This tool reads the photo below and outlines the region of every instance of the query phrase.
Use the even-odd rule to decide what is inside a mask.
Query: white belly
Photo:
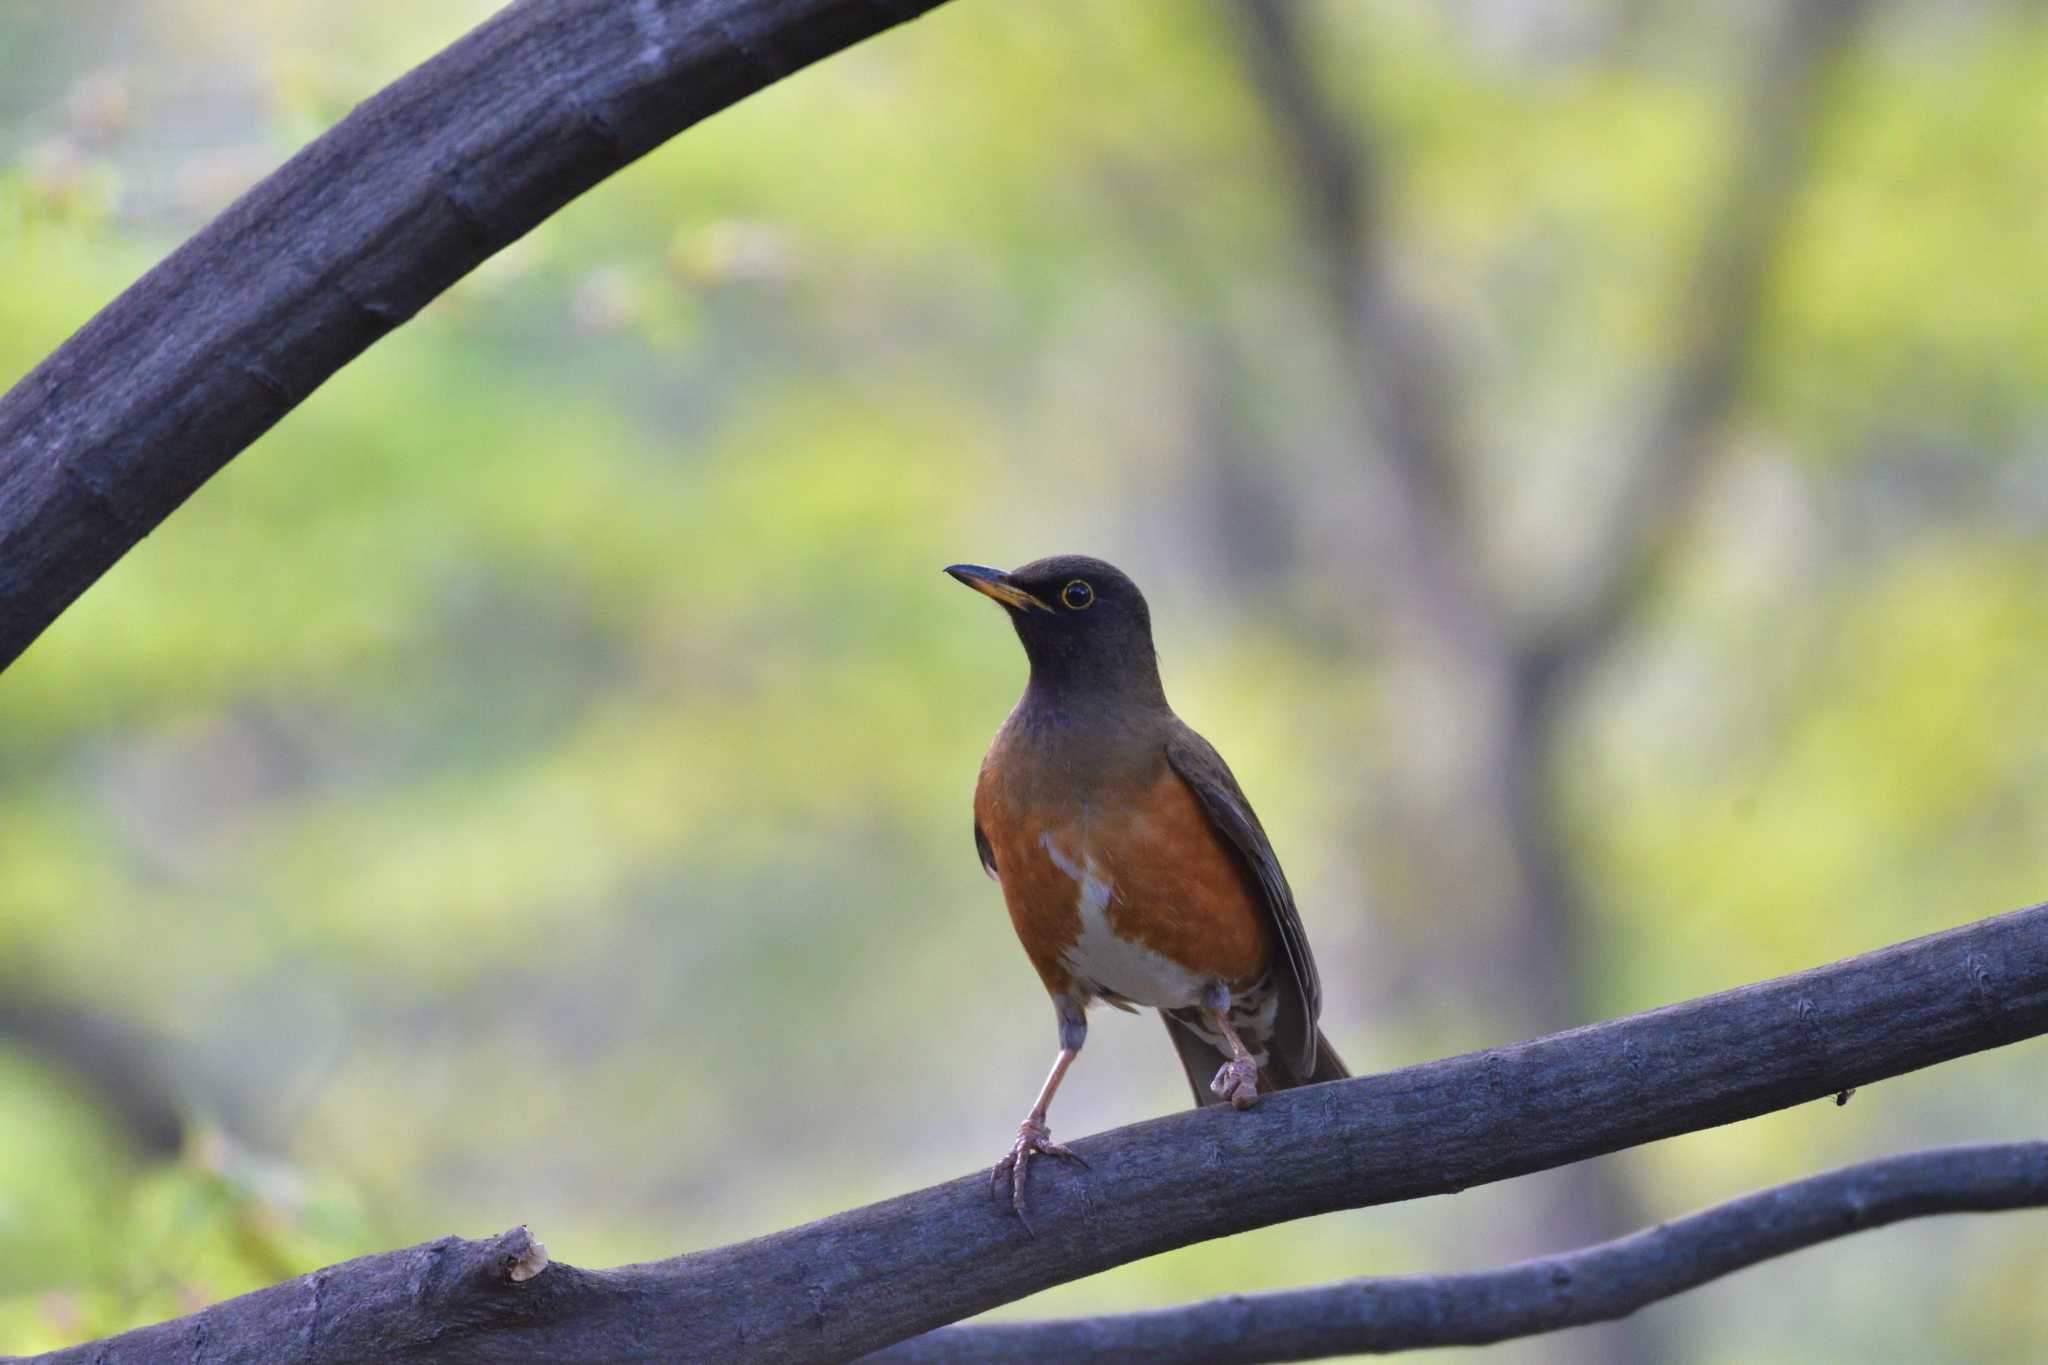
[[[1206,981],[1148,947],[1118,936],[1110,924],[1108,908],[1119,897],[1116,888],[1100,874],[1095,859],[1084,850],[1078,861],[1056,846],[1048,833],[1038,841],[1057,868],[1076,883],[1076,908],[1080,925],[1079,937],[1063,956],[1062,963],[1090,993],[1116,995],[1137,1004],[1163,1009],[1182,1008],[1199,1004]]]

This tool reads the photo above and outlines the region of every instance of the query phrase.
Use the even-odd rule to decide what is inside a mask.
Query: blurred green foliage
[[[178,1159],[139,1158],[75,1078],[0,1039],[0,1350],[32,1350],[150,1320],[365,1250],[530,1221],[563,1260],[612,1264],[762,1232],[992,1161],[1051,1054],[1051,1018],[966,837],[974,765],[1023,676],[1003,625],[936,570],[1082,548],[1121,562],[1149,589],[1175,704],[1228,755],[1278,838],[1325,966],[1332,1034],[1354,1066],[1389,1066],[1503,1038],[1487,906],[1425,879],[1407,846],[1418,817],[1455,845],[1457,811],[1403,815],[1386,778],[1418,744],[1382,707],[1396,644],[1361,619],[1334,515],[1354,480],[1324,308],[1227,21],[1210,5],[959,2],[690,131],[520,242],[329,384],[124,560],[0,680],[0,957],[15,984],[143,1026],[165,1041],[193,1133]],[[1619,1013],[1802,967],[2030,902],[2048,885],[2048,309],[2048,22],[2036,5],[1888,9],[1843,65],[1709,488],[1641,622],[1571,718],[1563,808],[1596,900],[1595,1007]],[[1391,249],[1453,347],[1500,579],[1551,583],[1584,488],[1677,339],[1679,290],[1727,161],[1756,28],[1747,9],[1502,1],[1303,5],[1323,76],[1383,159]],[[252,178],[490,7],[0,1],[0,379],[10,382]],[[2038,1359],[2048,1352],[2037,1217],[1910,1226],[1835,1246],[1653,1310],[1696,1361]],[[1628,1156],[1656,1216],[1844,1160],[1938,1141],[2035,1135],[2048,1117],[2035,1046]],[[1097,1276],[1011,1311],[1081,1311],[1527,1254],[1514,1188],[1275,1229]],[[1073,1136],[1186,1102],[1157,1026],[1104,1019],[1054,1121]],[[1488,1359],[1570,1359],[1570,1343],[1502,1347]]]

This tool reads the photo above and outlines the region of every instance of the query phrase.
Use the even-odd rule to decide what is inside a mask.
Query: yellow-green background
[[[169,1060],[193,1133],[181,1158],[143,1161],[62,1066],[0,1036],[0,1352],[112,1332],[364,1251],[529,1222],[560,1259],[596,1266],[715,1245],[960,1174],[998,1155],[1051,1056],[1053,1019],[971,851],[967,805],[980,750],[1022,683],[1022,658],[996,614],[937,569],[1085,549],[1123,564],[1152,598],[1170,696],[1228,755],[1277,839],[1324,966],[1328,1030],[1356,1069],[1393,1066],[1513,1037],[1515,978],[1487,956],[1497,909],[1411,867],[1415,828],[1455,848],[1459,817],[1400,786],[1460,736],[1417,733],[1386,705],[1401,643],[1375,624],[1333,508],[1358,495],[1327,331],[1279,162],[1219,8],[1190,0],[962,0],[720,115],[588,195],[355,363],[171,517],[0,679],[0,991],[125,1021]],[[2034,901],[2048,888],[2048,26],[2038,4],[1880,7],[1833,87],[1708,484],[1641,616],[1567,718],[1558,800],[1590,910],[1587,1017],[1630,1011],[1797,969]],[[1404,285],[1441,318],[1499,582],[1544,581],[1600,462],[1656,378],[1770,5],[1301,3],[1325,86],[1385,160],[1389,244]],[[489,12],[489,4],[0,0],[0,384],[13,381],[161,254],[304,140]],[[2048,1223],[2022,1215],[1919,1223],[1806,1253],[1653,1310],[1663,1349],[1688,1362],[2048,1358]],[[1652,1218],[1836,1163],[1944,1141],[2039,1136],[2048,1115],[2041,1046],[2025,1045],[1620,1158]],[[1468,1268],[1542,1250],[1535,1182],[1284,1227],[1152,1260],[1027,1301],[1011,1313],[1127,1308],[1361,1274]],[[1156,1022],[1101,1017],[1054,1114],[1063,1137],[1184,1105],[1185,1086]],[[1573,1360],[1570,1339],[1497,1348],[1487,1360]]]

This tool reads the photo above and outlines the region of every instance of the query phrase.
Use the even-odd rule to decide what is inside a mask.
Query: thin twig
[[[1060,1360],[1065,1365],[1230,1365],[1490,1343],[1613,1320],[1749,1266],[1836,1238],[1923,1216],[2048,1207],[2048,1141],[1942,1148],[1877,1160],[1767,1189],[1599,1246],[1475,1273],[1359,1279],[1310,1289],[1227,1297],[1165,1310],[1077,1319],[948,1327],[867,1358],[878,1365],[949,1361],[982,1363]]]

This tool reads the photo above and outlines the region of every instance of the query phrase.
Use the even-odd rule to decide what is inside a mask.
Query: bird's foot
[[[1044,1155],[1072,1162],[1087,1170],[1089,1164],[1076,1153],[1050,1140],[1049,1129],[1043,1122],[1027,1119],[1020,1127],[1018,1135],[1008,1154],[996,1164],[991,1174],[991,1196],[1000,1200],[1007,1176],[1010,1208],[1024,1221],[1023,1208],[1028,1166],[1033,1156]]]
[[[1248,1109],[1256,1103],[1258,1096],[1258,1066],[1248,1057],[1238,1057],[1222,1065],[1209,1087],[1213,1093],[1239,1110]]]

